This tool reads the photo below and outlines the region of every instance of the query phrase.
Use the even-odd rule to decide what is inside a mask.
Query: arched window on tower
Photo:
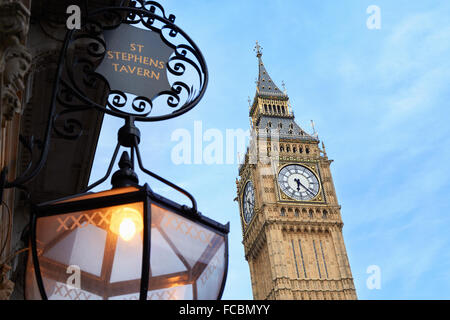
[[[314,217],[314,213],[312,209],[310,209],[309,212],[309,218],[313,218]]]
[[[323,212],[322,217],[323,215],[323,219],[327,219],[328,215],[328,211],[324,209]]]
[[[267,114],[268,111],[267,104],[264,104],[265,111]]]
[[[300,213],[299,209],[297,207],[295,210],[295,217],[299,217]]]
[[[285,208],[281,208],[280,214],[281,216],[285,216],[286,214],[286,209]]]
[[[280,106],[278,104],[277,109],[278,113],[281,113]]]

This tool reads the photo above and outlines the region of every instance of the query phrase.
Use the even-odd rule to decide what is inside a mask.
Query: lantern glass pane
[[[140,285],[142,262],[143,224],[143,202],[138,202],[121,205],[37,218],[36,227],[36,241],[38,258],[44,285],[48,299],[90,300],[115,298],[119,296],[132,296],[140,292]],[[36,282],[34,272],[30,272],[33,267],[29,258],[29,270],[27,274],[27,299],[41,299],[40,295],[36,289]]]
[[[149,282],[149,290],[147,299],[218,299],[224,276],[226,262],[225,237],[203,225],[199,222],[195,222],[180,215],[163,208],[155,204],[151,204],[151,218],[152,222],[151,233],[151,257],[150,261],[151,271]]]

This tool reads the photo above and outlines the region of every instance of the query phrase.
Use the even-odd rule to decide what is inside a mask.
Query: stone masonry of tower
[[[239,177],[236,181],[237,187],[237,198],[240,209],[245,257],[249,265],[254,299],[285,300],[326,300],[357,299],[356,292],[342,233],[343,223],[341,216],[341,207],[338,202],[330,169],[331,160],[327,156],[323,141],[320,148],[317,135],[310,135],[296,124],[287,94],[279,89],[269,76],[261,58],[261,49],[257,43],[256,48],[259,72],[255,97],[249,111],[253,135],[243,163],[239,166]],[[281,170],[288,166],[311,172],[318,182],[317,191],[311,199],[303,200],[295,199],[284,192],[280,186]],[[253,203],[243,195],[249,181],[254,190]],[[244,201],[255,207],[249,209],[245,208],[249,218],[244,218]],[[297,190],[307,192],[299,186]]]

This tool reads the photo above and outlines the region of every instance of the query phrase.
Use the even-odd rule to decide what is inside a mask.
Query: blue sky
[[[231,222],[229,272],[223,299],[252,299],[249,271],[244,255],[238,205],[234,200],[236,193],[237,164],[173,164],[170,154],[177,142],[171,140],[172,131],[182,128],[194,133],[194,121],[202,121],[203,131],[216,128],[225,135],[225,129],[249,129],[247,96],[254,97],[257,60],[252,50],[257,39],[263,48],[263,61],[271,77],[279,87],[284,80],[298,124],[311,133],[310,120],[314,120],[320,139],[324,141],[329,158],[333,159],[332,172],[344,223],[344,237],[359,299],[450,299],[450,234],[448,230],[450,206],[450,112],[448,106],[450,99],[450,3],[446,1],[323,0],[319,1],[188,1],[161,1],[167,12],[175,14],[177,25],[187,32],[202,51],[208,65],[210,80],[205,96],[198,106],[183,116],[159,123],[139,123],[142,134],[141,147],[145,164],[149,169],[181,185],[194,195],[203,214],[222,223]],[[107,117],[101,134],[91,180],[101,177],[113,151],[117,129],[123,124]],[[369,30],[366,26],[368,5],[380,6],[382,22],[380,30]],[[381,290],[369,290],[366,285],[367,267],[378,265],[381,271]],[[140,174],[141,183],[148,182],[157,192],[180,201],[185,201],[163,185]],[[110,187],[106,182],[98,190]]]

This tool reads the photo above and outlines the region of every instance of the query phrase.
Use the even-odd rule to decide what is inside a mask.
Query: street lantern
[[[166,14],[162,6],[155,1],[135,0],[113,7],[105,7],[89,12],[80,30],[68,30],[61,48],[50,104],[47,124],[39,156],[34,157],[24,173],[12,181],[6,181],[6,168],[2,169],[0,176],[0,198],[5,188],[22,188],[41,171],[48,156],[52,132],[66,139],[75,140],[83,134],[82,123],[73,115],[89,109],[123,119],[126,123],[118,132],[118,141],[106,173],[103,177],[89,186],[80,194],[36,205],[31,202],[30,240],[31,248],[27,264],[25,294],[26,299],[59,299],[80,300],[103,299],[221,299],[227,273],[229,224],[223,225],[202,215],[198,210],[194,197],[180,187],[145,168],[139,150],[141,135],[134,122],[153,122],[175,118],[194,108],[204,95],[208,81],[208,72],[202,53],[188,35],[174,23],[175,16]],[[140,185],[134,169],[135,160],[143,173],[162,182],[188,197],[193,206],[181,205],[153,192],[148,184]],[[87,192],[105,181],[110,175],[119,151],[122,147],[130,149],[123,152],[119,165],[120,169],[111,176],[112,190],[94,193]],[[108,88],[105,103],[96,103],[92,92],[99,88]],[[32,153],[34,137],[26,147]]]
[[[223,225],[192,211],[189,207],[180,205],[153,192],[147,184],[143,186],[135,185],[130,177],[131,168],[128,156],[124,153],[120,162],[121,168],[118,172],[121,178],[111,190],[95,193],[87,193],[38,205],[34,208],[31,226],[32,232],[31,245],[32,249],[28,261],[26,281],[26,299],[58,299],[79,300],[116,299],[146,300],[161,299],[221,299],[227,273],[228,253],[227,237],[229,225]],[[122,174],[128,170],[128,179]]]

